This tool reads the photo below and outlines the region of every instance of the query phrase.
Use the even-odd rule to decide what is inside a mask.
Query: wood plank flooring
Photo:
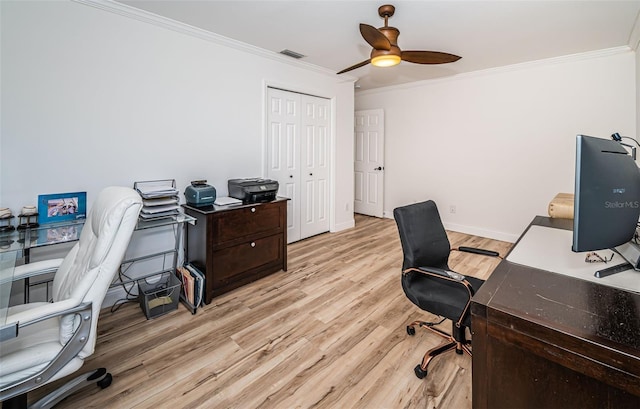
[[[448,354],[432,361],[427,379],[419,380],[412,371],[426,350],[440,343],[441,337],[419,328],[414,337],[406,335],[406,325],[414,319],[432,319],[405,298],[400,285],[402,253],[394,220],[356,215],[356,227],[339,233],[323,234],[288,246],[288,271],[277,273],[219,297],[192,316],[181,304],[178,311],[147,321],[138,304],[127,304],[114,313],[104,310],[99,321],[99,336],[94,355],[86,361],[83,370],[105,366],[113,375],[113,384],[107,389],[87,388],[61,402],[57,408],[461,408],[471,408],[471,359],[465,355]],[[453,252],[450,266],[465,274],[487,279],[499,259]],[[504,255],[512,244],[450,232],[452,246],[466,245],[494,249]],[[451,323],[445,322],[442,329],[449,330]]]

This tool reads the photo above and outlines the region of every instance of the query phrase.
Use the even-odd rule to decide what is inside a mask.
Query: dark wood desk
[[[473,408],[493,409],[506,408],[640,408],[640,294],[512,263],[504,259],[473,298],[472,305],[473,353],[472,396]],[[570,220],[536,217],[532,224],[571,230],[572,225]]]

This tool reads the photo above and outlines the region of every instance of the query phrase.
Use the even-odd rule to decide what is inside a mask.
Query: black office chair
[[[407,326],[407,334],[414,335],[416,325],[430,330],[447,339],[445,343],[428,351],[424,356],[421,364],[417,365],[414,370],[417,377],[423,379],[427,374],[427,366],[434,357],[442,353],[454,350],[459,354],[468,353],[471,357],[470,340],[466,340],[465,329],[471,326],[470,311],[471,298],[484,282],[480,279],[464,276],[449,269],[448,262],[449,255],[452,249],[435,203],[431,200],[394,209],[394,217],[397,224],[404,257],[402,272],[402,287],[407,296],[418,308],[444,318],[438,322],[415,321]],[[460,247],[455,250],[500,257],[498,252],[468,247]],[[446,318],[452,320],[452,333],[449,334],[433,326],[443,322]]]

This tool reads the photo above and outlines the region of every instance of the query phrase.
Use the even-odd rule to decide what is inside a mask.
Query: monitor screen
[[[574,221],[572,250],[576,252],[591,251],[615,247],[630,241],[634,236],[640,214],[640,171],[636,163],[623,146],[617,141],[581,135],[576,136],[576,157],[574,203]]]

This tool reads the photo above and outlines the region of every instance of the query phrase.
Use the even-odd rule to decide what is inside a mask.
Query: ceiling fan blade
[[[413,63],[424,64],[441,64],[454,62],[459,60],[462,57],[447,53],[432,51],[402,51],[401,56],[402,60]]]
[[[370,63],[370,59],[368,59],[366,60],[361,62],[345,69],[344,69],[336,74],[341,74],[347,72],[361,67],[366,65]]]
[[[360,23],[360,31],[362,36],[368,44],[372,46],[375,50],[390,50],[391,44],[388,38],[384,34],[374,27],[366,24]]]

